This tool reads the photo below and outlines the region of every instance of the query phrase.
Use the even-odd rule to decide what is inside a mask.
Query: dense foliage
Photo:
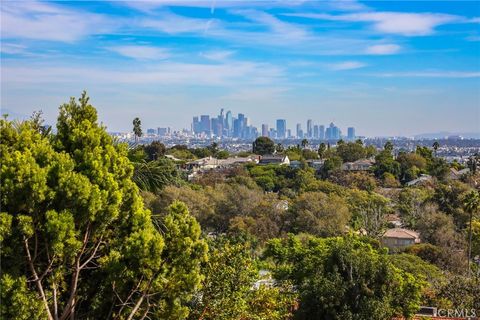
[[[214,143],[201,149],[178,145],[168,148],[158,141],[130,148],[113,140],[98,123],[96,112],[85,94],[61,106],[55,134],[42,124],[41,113],[36,113],[30,121],[18,122],[1,119],[0,149],[2,158],[1,181],[0,243],[1,247],[0,319],[256,319],[387,319],[412,316],[421,305],[442,308],[480,309],[480,200],[475,182],[478,178],[475,157],[469,163],[470,173],[458,179],[449,177],[450,165],[437,156],[436,148],[419,147],[413,152],[394,152],[394,146],[389,141],[381,151],[357,142],[340,142],[335,146],[322,144],[314,150],[306,139],[298,146],[284,147],[267,138],[258,138],[252,152],[259,154],[283,154],[296,161],[295,165],[260,165],[252,163],[219,170],[199,171],[193,180],[188,180],[187,160],[207,157],[227,158],[230,154]],[[420,233],[421,243],[388,251],[382,242],[385,231],[399,224]],[[358,160],[375,162],[369,170],[347,170],[344,165]],[[142,135],[140,118],[133,121],[136,140]],[[428,179],[410,186],[409,182],[426,175]],[[460,168],[460,164],[452,163],[451,168]]]

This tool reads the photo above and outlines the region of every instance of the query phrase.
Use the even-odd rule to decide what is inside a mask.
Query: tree
[[[156,161],[144,162],[146,161],[133,162],[134,171],[132,179],[141,190],[155,192],[161,189],[167,185],[181,185],[183,181],[181,174],[172,160],[164,158]]]
[[[292,216],[293,231],[297,233],[304,232],[323,237],[340,235],[343,234],[350,218],[350,213],[348,208],[343,199],[336,195],[327,195],[321,192],[306,192],[295,199],[290,208]]]
[[[153,142],[149,144],[144,146],[143,148],[147,156],[149,161],[152,161],[157,160],[165,154],[166,150],[165,145],[162,143],[158,141],[153,141]]]
[[[379,152],[375,158],[375,164],[373,167],[376,176],[379,178],[383,177],[384,173],[388,173],[392,174],[396,178],[398,178],[401,172],[400,165],[397,161],[395,161],[392,154],[389,145],[387,148]]]
[[[435,141],[432,146],[434,150],[435,156],[436,158],[437,154],[437,151],[440,145],[438,141]]]
[[[321,160],[322,158],[323,160],[326,151],[327,149],[326,145],[323,142],[319,145],[318,154]]]
[[[133,121],[133,130],[135,138],[135,142],[138,142],[138,139],[142,136],[141,121],[137,116]]]
[[[352,219],[358,227],[363,229],[371,238],[379,239],[385,231],[387,227],[386,215],[391,212],[388,199],[376,193],[369,193],[365,191],[351,190],[348,201],[352,215]]]
[[[384,146],[384,150],[390,153],[392,153],[392,152],[394,148],[394,146],[392,142],[391,141],[387,141]]]
[[[168,229],[163,236],[154,226],[149,211],[145,209],[137,188],[131,179],[133,168],[128,159],[126,145],[115,143],[105,129],[97,124],[97,114],[84,91],[78,102],[74,98],[60,107],[56,134],[45,138],[28,120],[16,126],[6,120],[0,120],[1,181],[1,263],[2,275],[0,287],[8,291],[9,299],[2,300],[7,310],[23,312],[18,318],[35,318],[39,300],[42,319],[107,318],[131,319],[154,311],[155,317],[165,318],[166,314],[175,314],[175,319],[185,316],[185,302],[199,283],[197,264],[203,260],[199,226],[186,213],[180,214],[178,205],[163,223]],[[31,308],[18,309],[20,301]]]
[[[479,167],[480,160],[480,156],[477,152],[477,154],[473,155],[468,158],[467,165],[470,170],[470,171],[472,174],[476,174],[477,170],[478,166]]]
[[[447,162],[443,158],[439,158],[435,157],[428,165],[428,172],[433,176],[440,180],[445,180],[446,177],[450,169],[450,168]]]
[[[337,170],[340,170],[342,165],[342,159],[336,155],[325,160],[324,164],[321,169],[321,176],[324,178],[328,178],[331,173]]]
[[[269,242],[264,255],[274,261],[274,277],[281,281],[291,281],[295,286],[299,294],[300,301],[299,310],[295,313],[297,319],[387,319],[397,316],[410,317],[417,311],[420,305],[422,282],[415,279],[412,275],[393,266],[386,253],[377,251],[369,244],[355,237],[333,238],[324,239],[308,237],[302,241],[299,237],[292,236],[287,239],[274,239]]]
[[[431,199],[433,195],[428,189],[424,188],[403,188],[399,195],[397,204],[397,208],[402,217],[402,221],[407,227],[415,229],[418,222],[422,217],[423,213],[425,212],[425,208],[427,201]]]
[[[252,290],[252,286],[258,278],[258,271],[248,243],[235,243],[220,237],[210,241],[210,246],[209,260],[203,266],[205,277],[202,282],[202,286],[192,303],[192,311],[189,319],[202,319],[207,320],[212,319],[227,320],[256,319],[260,320],[281,319],[289,319],[294,301],[291,295],[286,295],[276,289],[261,288],[257,290]]]
[[[275,152],[275,144],[270,138],[266,137],[258,137],[253,143],[253,153],[261,155],[272,154]]]
[[[307,139],[302,139],[301,144],[302,148],[305,149],[309,143]]]
[[[407,182],[416,179],[420,173],[425,172],[427,165],[426,159],[420,155],[416,153],[410,152],[412,153],[401,152],[398,156],[396,160],[400,165],[400,177],[402,182]]]
[[[275,151],[279,153],[284,152],[285,148],[284,147],[281,143],[278,143],[275,147]]]
[[[467,254],[469,266],[469,271],[470,269],[470,263],[472,254],[472,223],[473,217],[478,211],[480,207],[480,197],[478,191],[471,191],[465,196],[464,201],[464,205],[465,211],[469,213],[469,220],[468,243],[468,247]]]
[[[349,142],[351,143],[347,143],[339,144],[336,150],[338,155],[342,158],[343,162],[352,162],[365,158],[366,154],[365,150],[361,144],[355,143]]]

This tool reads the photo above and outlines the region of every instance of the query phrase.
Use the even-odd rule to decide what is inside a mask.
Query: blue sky
[[[59,105],[86,89],[99,112],[100,120],[112,131],[128,131],[135,116],[141,117],[144,127],[171,126],[178,129],[189,127],[193,114],[218,114],[220,108],[245,113],[254,125],[273,124],[276,118],[285,118],[290,129],[310,118],[320,125],[333,121],[345,130],[347,126],[356,126],[358,134],[371,136],[404,135],[435,131],[480,132],[480,2],[476,1],[299,1],[174,1],[162,0],[150,2],[128,1],[93,1],[51,2],[1,1],[1,102],[2,112],[21,117],[41,108],[50,124],[55,121]]]

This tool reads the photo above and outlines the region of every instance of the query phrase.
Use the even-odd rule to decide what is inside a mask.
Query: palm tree
[[[468,238],[469,236],[468,245],[468,253],[467,251],[468,259],[468,267],[470,271],[471,252],[472,232],[472,222],[473,214],[477,212],[479,212],[478,211],[480,207],[480,197],[478,191],[472,191],[466,195],[464,199],[464,210],[470,214],[469,219],[469,233]]]
[[[304,150],[309,143],[307,139],[303,139],[301,142],[302,147]]]
[[[437,154],[437,151],[440,145],[439,145],[438,141],[435,141],[432,146],[434,150],[435,156],[436,158]]]
[[[322,142],[319,146],[318,152],[320,159],[324,159],[323,158],[327,149],[327,146]]]
[[[387,141],[384,146],[384,150],[386,150],[390,152],[392,152],[394,148],[394,146],[392,142],[391,141]]]
[[[135,137],[135,142],[138,142],[138,138],[142,136],[141,121],[137,116],[133,121],[133,130]]]

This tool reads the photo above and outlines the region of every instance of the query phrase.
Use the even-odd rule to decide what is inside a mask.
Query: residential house
[[[447,179],[452,180],[458,180],[462,178],[463,176],[467,175],[470,171],[469,167],[461,170],[457,170],[454,168],[450,168],[449,175],[448,173]]]
[[[347,162],[342,165],[342,170],[351,171],[366,171],[370,170],[374,163],[374,161],[370,159],[362,159],[352,162]]]
[[[259,162],[260,165],[267,165],[271,164],[284,165],[289,165],[290,163],[288,156],[284,155],[264,155],[266,156],[262,156]]]
[[[420,234],[412,230],[400,228],[393,228],[387,230],[382,237],[382,244],[391,249],[396,249],[406,247],[420,242]]]
[[[413,180],[406,183],[407,186],[415,186],[420,185],[424,183],[432,181],[433,178],[429,175],[425,174],[421,174],[419,178]]]

